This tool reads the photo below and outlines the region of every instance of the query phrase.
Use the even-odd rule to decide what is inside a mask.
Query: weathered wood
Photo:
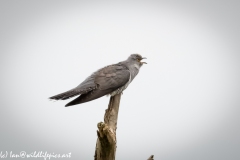
[[[109,104],[104,116],[104,123],[102,122],[98,123],[97,127],[98,127],[97,135],[98,137],[96,144],[95,154],[94,156],[94,160],[115,160],[116,148],[116,142],[117,144],[116,135],[117,123],[119,107],[120,104],[121,94],[118,94],[110,98]]]
[[[153,157],[154,159],[154,155],[152,155],[146,160],[154,160]]]

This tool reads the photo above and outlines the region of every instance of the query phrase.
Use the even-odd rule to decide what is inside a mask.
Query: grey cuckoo
[[[146,62],[142,62],[140,61],[143,59],[147,59],[138,54],[133,54],[129,56],[127,60],[120,62],[119,63],[107,66],[98,70],[91,75],[80,84],[76,87],[70,90],[60,94],[50,97],[50,99],[59,100],[64,100],[70,98],[74,96],[81,95],[75,99],[64,106],[70,106],[79,104],[93,100],[94,100],[101,97],[105,95],[109,95],[113,96],[117,94],[119,94],[128,87],[128,86],[136,76],[138,73],[141,67],[144,63],[146,64]]]

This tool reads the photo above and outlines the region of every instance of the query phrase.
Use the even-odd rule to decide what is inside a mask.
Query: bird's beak
[[[146,57],[142,57],[141,61],[143,59],[148,59]],[[145,62],[141,62],[141,64],[148,64]]]

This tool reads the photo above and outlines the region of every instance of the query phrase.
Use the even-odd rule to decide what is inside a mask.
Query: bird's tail
[[[60,100],[64,100],[78,95],[81,94],[81,93],[73,89],[68,91],[67,91],[56,95],[49,98],[49,99]]]
[[[78,97],[72,101],[65,105],[65,107],[66,107],[79,104],[91,101],[101,97],[105,95],[110,93],[110,90],[94,90],[92,91],[91,91],[85,94],[82,94]]]

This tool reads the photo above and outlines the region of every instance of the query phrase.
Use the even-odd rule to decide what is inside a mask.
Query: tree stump
[[[154,155],[152,155],[146,160],[154,160],[153,157],[154,159]]]
[[[98,127],[97,135],[98,137],[96,144],[95,154],[94,156],[94,160],[115,160],[116,150],[116,142],[117,144],[116,135],[117,123],[119,107],[120,104],[121,94],[118,94],[110,98],[109,104],[104,116],[104,123],[102,122],[98,123],[97,127]]]
[[[117,124],[118,114],[121,96],[121,94],[114,95],[116,96],[111,97],[109,102],[108,109],[106,109],[104,117],[104,122],[99,122],[97,125],[98,128],[97,133],[98,138],[96,144],[94,159],[95,160],[115,160],[116,151],[117,143],[116,134]],[[153,155],[151,155],[148,160],[153,160]]]

